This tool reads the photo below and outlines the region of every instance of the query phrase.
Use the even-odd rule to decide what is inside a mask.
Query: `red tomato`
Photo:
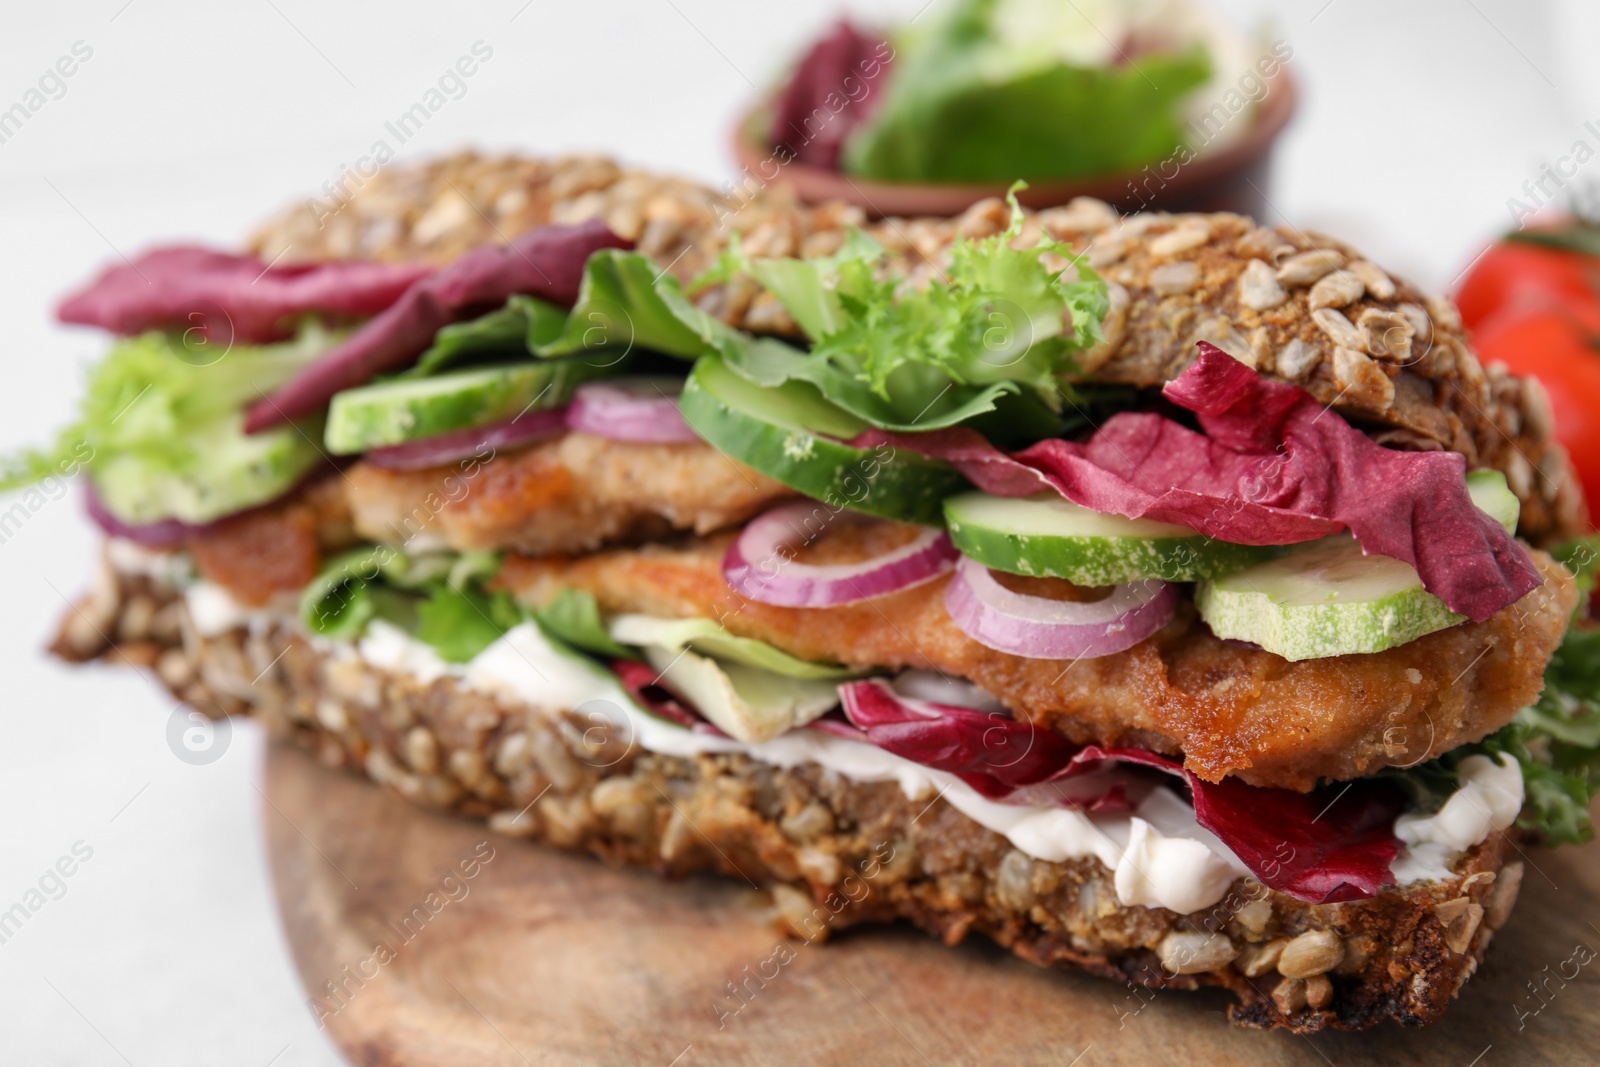
[[[1471,268],[1455,295],[1464,323],[1473,331],[1482,328],[1489,320],[1508,310],[1535,311],[1558,305],[1600,317],[1600,258],[1511,239],[1492,246]]]
[[[1545,386],[1550,398],[1557,440],[1568,450],[1594,516],[1600,519],[1600,346],[1595,330],[1563,309],[1549,309],[1529,314],[1501,314],[1484,324],[1475,337],[1475,350],[1484,364],[1499,361],[1518,374],[1535,377]]]

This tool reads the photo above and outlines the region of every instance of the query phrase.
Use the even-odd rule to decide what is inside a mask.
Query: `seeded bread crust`
[[[709,871],[744,878],[770,889],[783,923],[796,936],[820,940],[841,923],[909,921],[952,944],[979,932],[1041,966],[1065,965],[1147,988],[1224,987],[1236,997],[1229,1018],[1248,1027],[1310,1032],[1371,1027],[1389,1018],[1413,1026],[1435,1023],[1474,970],[1514,904],[1524,865],[1506,862],[1513,844],[1502,834],[1466,854],[1451,880],[1391,889],[1369,902],[1309,906],[1244,878],[1211,910],[1187,915],[1118,903],[1110,871],[1093,858],[1051,863],[1032,859],[940,800],[909,800],[895,783],[856,783],[810,765],[786,770],[735,754],[682,759],[639,751],[623,731],[570,712],[552,715],[463,688],[449,678],[426,684],[311,645],[289,627],[200,636],[175,588],[145,576],[118,573],[106,562],[95,589],[65,617],[53,651],[74,663],[95,660],[147,668],[179,699],[210,716],[251,715],[275,738],[307,748],[328,765],[358,771],[421,806],[486,820],[492,830],[674,877]]]
[[[1083,199],[1030,215],[1023,240],[1031,243],[1041,230],[1082,250],[1112,285],[1106,341],[1083,361],[1088,381],[1155,388],[1180,372],[1193,357],[1194,341],[1208,340],[1273,377],[1296,383],[1396,448],[1459,450],[1471,465],[1500,469],[1522,502],[1521,533],[1538,544],[1583,532],[1585,505],[1564,453],[1553,441],[1548,400],[1538,383],[1478,362],[1451,302],[1425,295],[1334,239],[1286,226],[1270,229],[1237,215],[1148,213],[1123,217],[1103,202]],[[862,226],[880,240],[914,278],[936,272],[954,239],[997,234],[1009,221],[1009,209],[998,200],[982,201],[957,218],[886,219],[868,225],[861,210],[844,204],[800,205],[788,190],[750,177],[721,190],[620,165],[601,156],[545,160],[464,152],[415,166],[386,168],[344,197],[310,199],[265,224],[251,241],[262,257],[420,259],[442,264],[481,244],[498,243],[535,226],[600,218],[685,282],[713,263],[735,231],[752,256],[823,255],[838,250],[849,226]],[[796,326],[775,299],[746,277],[698,293],[703,309],[755,332],[793,334]]]

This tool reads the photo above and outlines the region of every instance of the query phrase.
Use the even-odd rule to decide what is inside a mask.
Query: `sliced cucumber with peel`
[[[1280,557],[1196,586],[1195,600],[1201,616],[1219,638],[1249,641],[1290,661],[1379,652],[1464,621],[1464,617],[1451,612],[1439,598],[1426,591],[1413,566],[1389,557],[1365,554],[1353,536],[1341,535],[1298,546]]]
[[[347,390],[332,397],[325,432],[325,444],[333,454],[354,454],[512,418],[527,409],[547,409],[567,404],[579,383],[613,373],[617,368],[575,357],[494,366],[427,377],[388,381]]]
[[[1480,469],[1469,472],[1466,476],[1468,492],[1476,506],[1498,521],[1511,533],[1515,534],[1520,515],[1521,501],[1509,488],[1504,475],[1496,469]]]
[[[1152,578],[1186,582],[1225,574],[1270,557],[1275,550],[1221,542],[1183,526],[1093,511],[1051,492],[1020,498],[1006,498],[972,491],[951,497],[944,502],[946,524],[953,542],[962,553],[992,569],[1029,576],[1062,578],[1079,585],[1102,586]]]
[[[1425,589],[1413,566],[1386,556],[1365,554],[1355,537],[1345,534],[1293,547],[1279,557],[1210,581],[1201,581],[1195,591],[1199,613],[1218,637],[1252,642],[1291,661],[1378,652],[1466,621]],[[1467,475],[1467,488],[1475,505],[1514,532],[1520,504],[1499,472],[1485,469]]]
[[[891,447],[857,448],[841,443],[867,429],[865,424],[830,404],[810,384],[793,380],[775,388],[758,386],[739,376],[716,357],[701,357],[691,371],[679,401],[684,420],[714,448],[809,497],[857,511],[906,522],[936,525],[942,524],[941,500],[970,484],[949,465]]]
[[[315,442],[321,428],[313,422],[302,422],[251,435],[242,432],[242,414],[229,419],[187,432],[184,442],[192,457],[176,468],[171,461],[151,460],[137,452],[116,453],[94,469],[94,484],[103,504],[115,517],[134,525],[170,519],[198,526],[283,496],[324,459]]]

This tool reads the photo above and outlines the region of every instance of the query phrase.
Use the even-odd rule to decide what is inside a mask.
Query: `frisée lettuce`
[[[1076,355],[1099,343],[1109,303],[1105,282],[1065,244],[1044,236],[1028,248],[1015,248],[1025,220],[1012,191],[1010,226],[1000,234],[955,242],[947,265],[929,279],[913,281],[887,268],[888,252],[878,241],[856,230],[832,256],[804,259],[751,257],[735,238],[717,263],[685,289],[640,253],[604,249],[590,257],[575,307],[569,313],[534,298],[517,297],[489,315],[444,329],[413,373],[428,374],[495,354],[616,358],[640,349],[684,359],[716,358],[754,385],[771,389],[789,382],[810,382],[830,405],[872,427],[893,431],[934,430],[1002,414],[996,433],[1037,438],[1058,432]],[[735,329],[696,306],[689,295],[739,275],[754,277],[778,299],[810,342],[809,350]]]
[[[809,381],[833,404],[879,429],[907,431],[948,428],[997,410],[1008,396],[1050,413],[1060,412],[1076,354],[1098,344],[1109,304],[1105,282],[1069,247],[1044,235],[1030,248],[1014,248],[1025,221],[1013,188],[1009,228],[988,238],[956,240],[947,265],[922,285],[885,269],[886,249],[858,231],[832,256],[809,259],[749,257],[734,240],[716,267],[695,281],[693,288],[747,273],[775,295],[812,343],[809,353],[789,355],[769,348],[723,354],[731,369],[768,388],[792,380]]]
[[[69,459],[85,460],[106,507],[120,520],[137,524],[172,519],[199,525],[280,496],[320,462],[320,428],[288,425],[251,437],[240,428],[244,405],[281,385],[326,352],[340,335],[308,322],[293,341],[269,345],[221,345],[196,334],[153,332],[120,340],[91,372],[77,421],[59,433],[55,445],[8,458],[0,478],[0,492],[28,484],[60,468]]]
[[[1540,835],[1547,844],[1582,843],[1594,835],[1589,803],[1600,788],[1600,628],[1588,620],[1587,594],[1592,591],[1600,552],[1600,538],[1591,537],[1568,543],[1554,553],[1577,575],[1584,595],[1565,639],[1553,655],[1545,673],[1545,687],[1536,703],[1522,710],[1511,723],[1482,741],[1457,748],[1439,758],[1412,769],[1385,772],[1409,788],[1419,809],[1436,811],[1458,786],[1460,761],[1473,754],[1508,754],[1520,763],[1526,802],[1517,825]]]

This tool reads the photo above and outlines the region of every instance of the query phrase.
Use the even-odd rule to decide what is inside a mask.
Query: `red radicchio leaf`
[[[504,246],[478,247],[435,273],[414,283],[399,299],[341,344],[280,389],[276,394],[255,404],[248,412],[244,428],[251,433],[319,410],[338,392],[364,384],[377,375],[413,364],[442,327],[500,306],[513,294],[527,294],[569,306],[577,299],[586,261],[592,253],[605,248],[632,248],[631,243],[613,233],[602,219],[596,218],[574,226],[546,226],[532,230]]]
[[[1252,786],[1231,777],[1215,784],[1200,778],[1169,757],[1134,748],[1086,746],[1063,771],[1063,777],[1082,772],[1106,760],[1139,764],[1182,777],[1189,783],[1198,823],[1215,834],[1267,887],[1312,903],[1331,903],[1369,898],[1394,881],[1390,866],[1403,846],[1393,831],[1396,818],[1408,808],[1404,793],[1392,782],[1372,778],[1322,786],[1308,793]]]
[[[189,536],[204,529],[173,518],[150,523],[128,523],[118,518],[107,509],[91,482],[86,479],[83,498],[86,514],[101,530],[113,537],[118,537],[149,548],[174,548],[183,544]]]
[[[1058,790],[1034,790],[1055,780],[1059,763],[1052,763],[1045,753],[1069,759],[1076,748],[1058,734],[1040,732],[1003,714],[915,700],[901,696],[882,681],[841,686],[841,697],[847,711],[844,720],[831,713],[808,724],[809,728],[860,743],[873,744],[918,763],[954,773],[983,796],[993,799],[1054,804],[1092,812],[1133,810],[1124,782],[1113,782],[1107,790],[1075,797]],[[1036,741],[1042,743],[1036,755],[1034,749]]]
[[[808,723],[807,728],[848,740],[864,743],[870,743],[866,732],[851,724],[848,720],[838,717],[837,709]]]
[[[868,119],[876,108],[893,54],[884,39],[863,33],[842,18],[828,36],[817,42],[801,60],[777,102],[769,135],[773,144],[789,154],[787,159],[832,170],[838,169],[841,150],[849,134]]]
[[[917,763],[954,773],[986,798],[1001,800],[1015,791],[1049,780],[1056,771],[1070,760],[1077,747],[1061,735],[1012,718],[1004,714],[904,698],[879,679],[843,684],[839,689],[847,718],[876,745]]]
[[[1181,524],[1223,541],[1253,545],[1294,544],[1350,529],[1368,553],[1387,555],[1415,566],[1425,587],[1457,612],[1479,622],[1524,596],[1542,581],[1526,551],[1498,522],[1474,506],[1465,486],[1465,457],[1455,452],[1405,452],[1381,446],[1297,386],[1270,381],[1216,347],[1200,341],[1198,360],[1164,388],[1167,399],[1197,414],[1203,434],[1153,413],[1118,413],[1084,443],[1049,438],[1008,457],[972,430],[954,429],[921,434],[864,433],[850,443],[868,447],[884,443],[948,461],[986,492],[1016,497],[1051,489],[1092,510]]]
[[[1038,798],[1037,786],[1103,770],[1108,763],[1132,763],[1183,778],[1191,790],[1198,823],[1217,836],[1264,885],[1302,900],[1325,903],[1369,898],[1394,881],[1389,867],[1402,848],[1392,826],[1407,805],[1401,791],[1386,781],[1365,779],[1303,793],[1251,786],[1232,778],[1213,784],[1190,773],[1175,759],[1140,749],[1074,745],[1061,735],[996,714],[902,698],[880,679],[842,684],[841,690],[846,715],[875,744],[896,755],[956,775],[989,799],[1003,800],[1024,789]]]
[[[133,261],[112,266],[60,304],[57,314],[62,322],[100,327],[125,336],[165,328],[201,329],[214,342],[267,343],[288,337],[297,320],[307,315],[365,319],[389,306],[432,268],[424,264],[348,260],[274,266],[253,256],[224,253],[193,246],[174,246],[152,250]]]

